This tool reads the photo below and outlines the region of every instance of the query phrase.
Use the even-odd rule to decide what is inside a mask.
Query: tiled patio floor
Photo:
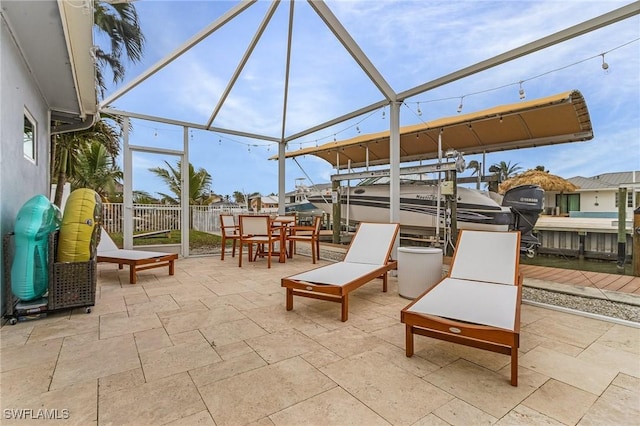
[[[50,416],[67,417],[52,424],[217,425],[448,425],[502,424],[541,425],[633,425],[640,419],[640,329],[523,304],[518,388],[509,385],[509,357],[416,336],[416,355],[408,359],[404,353],[404,325],[400,323],[400,311],[409,301],[398,296],[396,279],[391,277],[389,293],[382,293],[380,282],[372,282],[351,294],[349,320],[341,323],[338,304],[296,297],[293,311],[286,312],[279,278],[313,267],[308,257],[298,256],[284,264],[275,263],[269,271],[264,261],[246,264],[240,269],[231,257],[221,263],[218,257],[195,257],[178,260],[173,278],[162,269],[140,272],[137,286],[128,284],[128,273],[108,264],[99,265],[98,296],[92,314],[78,310],[1,328],[0,381],[2,424],[48,424],[40,418],[31,422],[11,420],[22,411],[24,417]]]

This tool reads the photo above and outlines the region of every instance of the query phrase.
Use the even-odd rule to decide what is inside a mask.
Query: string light
[[[463,95],[460,99],[460,103],[457,109],[457,113],[461,113],[461,112],[463,108],[463,101],[464,97]]]
[[[417,107],[417,112],[418,116],[422,116],[422,112],[420,106],[420,102],[418,102]]]
[[[524,81],[520,81],[519,84],[520,85],[519,92],[519,99],[524,100],[526,96],[525,91],[522,86],[523,82]]]
[[[603,53],[601,54],[602,58],[602,64],[601,66],[603,70],[608,74],[609,66],[607,62],[605,62],[605,53]]]
[[[386,113],[384,107],[382,110],[382,117],[380,117],[384,120],[386,116]]]
[[[359,127],[360,126],[356,126],[357,133],[361,133],[361,131]],[[316,140],[316,144],[317,146],[317,142]]]

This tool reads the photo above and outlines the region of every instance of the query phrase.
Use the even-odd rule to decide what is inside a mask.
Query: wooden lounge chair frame
[[[102,227],[101,238],[98,246],[97,261],[99,262],[116,263],[121,270],[125,264],[129,266],[129,280],[131,284],[137,284],[137,272],[153,268],[168,267],[169,271],[169,275],[174,275],[174,263],[179,255],[172,253],[120,249],[119,249],[106,231]]]
[[[517,386],[518,374],[518,354],[520,327],[520,313],[523,277],[519,272],[519,250],[520,232],[497,232],[462,230],[459,235],[449,274],[402,310],[400,319],[406,326],[406,356],[411,357],[414,352],[414,334],[425,336],[511,356],[511,385]]]
[[[343,261],[328,265],[281,279],[281,286],[286,288],[286,310],[293,310],[293,296],[298,296],[341,303],[341,321],[348,321],[349,294],[363,285],[377,278],[381,278],[383,282],[383,292],[387,292],[387,272],[397,268],[397,261],[391,259],[391,253],[399,228],[399,224],[379,223],[361,223],[352,241]]]

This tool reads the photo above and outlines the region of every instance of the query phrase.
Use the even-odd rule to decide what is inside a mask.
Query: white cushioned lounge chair
[[[520,325],[520,311],[522,288],[522,276],[519,272],[519,254],[520,232],[497,232],[462,230],[459,236],[448,276],[417,298],[401,311],[401,321],[406,324],[406,356],[411,357],[414,352],[414,333],[425,336],[504,354],[511,356],[511,385],[517,386],[518,371],[517,367]]]
[[[144,270],[168,266],[169,271],[169,275],[174,275],[174,263],[178,256],[174,253],[134,250],[119,249],[106,231],[102,227],[100,240],[97,250],[97,262],[117,263],[121,270],[124,264],[129,265],[129,279],[131,284],[137,284],[137,272]]]
[[[399,224],[377,223],[361,223],[351,243],[343,261],[328,265],[281,279],[281,285],[286,288],[286,310],[293,310],[293,296],[299,296],[341,303],[341,321],[348,321],[348,299],[349,293],[376,278],[381,278],[383,282],[383,292],[387,292],[387,272],[393,269],[397,269],[397,261],[391,259],[391,253],[399,228]]]

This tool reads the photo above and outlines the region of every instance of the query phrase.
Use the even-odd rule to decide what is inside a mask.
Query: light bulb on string
[[[526,96],[525,91],[522,86],[523,82],[524,81],[520,81],[519,84],[520,85],[519,92],[519,99],[524,100]]]
[[[158,134],[157,129],[154,129],[154,138],[157,138]]]
[[[605,53],[603,53],[601,54],[602,58],[602,64],[601,66],[605,73],[609,73],[609,65],[605,60]]]
[[[334,133],[333,140],[335,143],[337,139],[336,140],[336,136]]]
[[[460,98],[460,103],[457,109],[457,113],[461,113],[461,112],[463,108],[463,102],[464,96]]]
[[[357,133],[361,133],[361,131],[359,127],[360,126],[356,126]]]
[[[380,118],[385,119],[386,115],[385,109],[383,107],[382,113],[382,117]]]
[[[420,103],[418,101],[417,106],[417,112],[418,116],[422,116],[422,112],[420,107]]]
[[[221,139],[219,139],[219,144],[221,147]]]

